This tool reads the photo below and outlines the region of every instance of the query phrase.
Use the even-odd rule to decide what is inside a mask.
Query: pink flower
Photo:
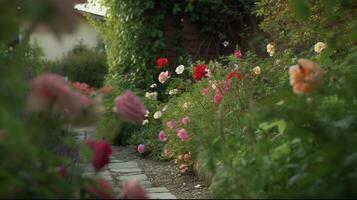
[[[221,102],[222,98],[221,94],[217,93],[216,93],[213,100],[214,100],[215,103],[219,104]]]
[[[166,72],[162,72],[160,73],[158,78],[159,82],[163,84],[164,83],[165,83],[170,76],[169,77],[169,73],[167,70]]]
[[[164,131],[160,131],[159,134],[159,139],[162,143],[163,142],[167,141],[167,136]]]
[[[168,149],[164,149],[163,152],[164,156],[168,156],[170,152],[169,151]]]
[[[187,152],[185,155],[184,153],[183,160],[185,161],[189,161],[190,160],[190,156]]]
[[[234,54],[234,56],[238,59],[242,57],[242,54],[240,50],[239,51],[235,51]]]
[[[139,181],[135,180],[131,181],[125,182],[122,189],[123,199],[148,199],[147,193],[144,188]]]
[[[119,96],[115,99],[115,106],[114,111],[119,113],[123,120],[136,123],[141,124],[144,119],[145,121],[146,110],[145,106],[143,104],[137,96],[135,95],[130,91],[126,91],[123,95]]]
[[[186,117],[182,118],[181,122],[185,125],[189,124],[190,123],[190,119],[187,115]]]
[[[186,173],[188,170],[188,165],[186,164],[181,164],[179,168],[181,173]]]
[[[71,117],[76,117],[83,113],[85,109],[89,107],[92,103],[92,100],[87,96],[75,91],[71,89],[67,82],[61,77],[57,75],[53,74],[46,73],[38,76],[32,81],[32,90],[28,97],[27,102],[27,110],[30,112],[40,112],[45,111],[51,108],[55,108],[61,112],[66,114],[70,114]]]
[[[203,96],[207,96],[209,92],[209,88],[203,88],[201,91],[201,95]]]
[[[171,129],[175,129],[177,126],[177,122],[174,120],[170,120],[172,121],[169,121],[166,123],[167,127]]]
[[[139,144],[137,150],[140,154],[143,154],[145,151],[145,145],[143,144]]]
[[[92,163],[93,167],[98,171],[100,170],[110,162],[110,156],[112,153],[111,147],[109,143],[108,142],[103,140],[103,141],[96,142],[92,141],[88,142],[94,153],[94,159],[93,157]]]
[[[177,136],[181,139],[181,141],[187,142],[189,140],[189,136],[186,130],[185,129],[181,129],[177,132]]]

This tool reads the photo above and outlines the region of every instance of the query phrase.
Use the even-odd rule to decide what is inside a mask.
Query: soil
[[[143,169],[149,180],[152,183],[153,187],[166,187],[173,194],[179,199],[200,199],[209,197],[209,193],[208,186],[206,186],[204,180],[196,176],[192,173],[182,175],[179,173],[178,166],[173,163],[173,162],[153,160],[151,159],[143,158],[135,151],[135,147],[129,147],[114,147],[114,155],[117,159],[127,161],[135,161],[138,163],[139,167]]]

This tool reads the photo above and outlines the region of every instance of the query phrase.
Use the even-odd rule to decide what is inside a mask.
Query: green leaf
[[[311,12],[309,6],[307,2],[307,0],[289,0],[289,4],[292,11],[300,20],[307,21],[309,18],[311,14]]]
[[[274,149],[271,155],[271,159],[273,160],[277,160],[283,156],[284,155],[290,154],[291,150],[290,145],[289,143],[285,143],[279,146]]]
[[[275,127],[277,127],[279,134],[283,134],[284,133],[287,126],[286,121],[284,120],[276,120],[278,121],[274,121],[270,123],[264,122],[259,125],[259,128],[265,131],[267,131]]]

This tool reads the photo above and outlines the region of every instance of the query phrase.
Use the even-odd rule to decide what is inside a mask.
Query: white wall
[[[78,44],[82,41],[86,45],[90,47],[96,46],[99,35],[96,31],[88,22],[81,18],[78,23],[77,27],[74,32],[69,34],[67,33],[62,34],[60,38],[57,38],[52,32],[41,30],[40,28],[35,31],[30,37],[30,44],[37,44],[43,51],[45,55],[45,59],[49,60],[53,60],[60,59],[65,54],[69,51],[73,49],[74,46]]]

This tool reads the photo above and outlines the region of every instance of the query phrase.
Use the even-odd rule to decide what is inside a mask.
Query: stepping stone
[[[129,175],[119,176],[118,180],[119,178],[119,181],[125,182],[123,181],[134,180],[143,181],[147,180],[147,176],[144,174],[141,174],[137,175]]]
[[[146,188],[146,191],[149,193],[169,193],[169,190],[165,187],[156,187],[154,188]]]
[[[142,172],[142,170],[138,168],[134,168],[130,169],[131,168],[127,169],[129,168],[124,169],[120,168],[118,169],[110,169],[111,172],[118,173],[127,173],[138,172]]]
[[[135,162],[130,161],[128,162],[116,163],[112,163],[108,165],[108,168],[112,169],[127,168],[138,168],[138,164]]]
[[[149,198],[152,199],[177,199],[176,196],[172,195],[174,194],[168,193],[149,193]]]
[[[113,181],[112,177],[110,176],[100,176],[101,179],[108,181]]]
[[[125,161],[115,159],[111,159],[110,162],[111,163],[123,163]]]
[[[102,171],[97,174],[100,176],[109,176],[112,174],[108,171]]]

